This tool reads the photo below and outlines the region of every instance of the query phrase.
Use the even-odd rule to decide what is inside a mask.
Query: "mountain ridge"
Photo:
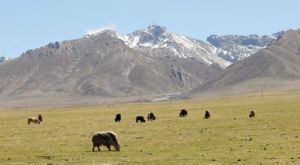
[[[94,34],[88,34],[78,39],[59,42],[52,42],[40,48],[32,49],[27,51],[17,58],[1,64],[0,67],[0,96],[7,97],[43,96],[48,97],[65,97],[94,96],[105,98],[133,97],[156,95],[163,95],[175,93],[183,93],[198,87],[221,74],[224,68],[231,68],[231,62],[221,58],[217,53],[217,48],[207,41],[203,41],[177,34],[169,32],[164,27],[152,25],[144,29],[130,33],[125,35],[110,29],[104,29]],[[233,63],[239,63],[242,59]],[[267,42],[274,42],[271,39]],[[226,39],[223,43],[228,42]]]
[[[204,62],[208,64],[218,63],[223,68],[227,67],[230,63],[214,54],[215,48],[211,44],[195,39],[174,33],[168,32],[166,28],[161,26],[156,25],[152,25],[144,29],[132,32],[128,34],[124,34],[108,29],[95,34],[94,35],[101,33],[107,33],[115,37],[121,39],[129,48],[140,50],[138,51],[146,52],[153,56],[160,56],[165,54],[165,56],[177,56],[180,58],[194,58],[197,60]],[[88,35],[88,37],[92,35]]]
[[[74,95],[112,97],[125,97],[129,96],[162,94],[169,93],[182,92],[197,86],[203,82],[209,75],[214,74],[221,70],[217,67],[212,67],[205,63],[190,58],[182,59],[176,56],[163,56],[159,58],[155,58],[145,52],[133,49],[125,45],[123,41],[106,33],[102,33],[97,35],[74,40],[50,43],[46,46],[25,52],[20,57],[0,65],[0,94],[3,96],[44,96]]]
[[[195,95],[203,93],[210,91],[215,91],[216,89],[231,92],[227,90],[240,90],[237,92],[246,92],[252,90],[261,90],[260,88],[278,89],[285,88],[297,88],[300,81],[300,30],[290,30],[276,40],[271,43],[268,47],[259,51],[253,55],[247,57],[243,60],[237,62],[233,64],[224,70],[218,75],[208,81],[203,83],[197,88],[192,91],[190,91],[191,95]]]
[[[260,35],[252,34],[247,36],[239,35],[211,35],[207,37],[206,41],[202,41],[194,38],[183,35],[170,32],[165,27],[157,25],[151,25],[144,29],[138,30],[128,34],[123,34],[118,32],[111,29],[103,30],[97,33],[92,35],[96,35],[100,33],[106,33],[110,34],[115,37],[121,39],[125,44],[131,48],[140,50],[140,51],[149,53],[154,56],[158,56],[162,54],[166,54],[172,56],[178,56],[181,58],[194,58],[198,60],[202,61],[208,64],[212,64],[216,63],[223,68],[227,67],[233,63],[251,55],[262,49],[267,47],[272,41],[283,35],[285,31],[282,31],[268,35],[258,36]],[[91,36],[90,34],[86,36]]]

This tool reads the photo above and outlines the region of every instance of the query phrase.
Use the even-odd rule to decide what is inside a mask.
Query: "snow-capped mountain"
[[[169,32],[165,27],[155,25],[151,25],[145,29],[141,30],[128,34],[123,34],[113,31],[110,29],[104,30],[98,33],[108,33],[124,41],[127,46],[133,49],[139,50],[148,54],[155,57],[155,56],[159,57],[164,56],[174,56],[182,58],[192,58],[199,61],[209,64],[219,64],[223,69],[232,63],[220,57],[216,54],[217,49],[214,46],[207,42],[205,42],[192,38],[182,35]],[[90,36],[91,34],[87,35]]]
[[[217,65],[211,65],[193,58],[184,58],[174,55],[165,56],[163,53],[159,57],[147,52],[142,52],[137,48],[129,47],[124,40],[118,39],[125,36],[111,30],[104,30],[95,34],[87,35],[83,38],[58,42],[53,42],[39,48],[29,50],[24,53],[18,58],[11,60],[11,62],[5,62],[0,65],[0,96],[28,96],[39,97],[43,96],[48,97],[60,97],[72,96],[76,97],[87,96],[95,96],[109,98],[119,97],[120,98],[135,97],[139,95],[147,96],[180,93],[192,89],[208,79],[212,75],[220,74],[221,70]]]
[[[250,92],[260,92],[261,88],[271,91],[290,90],[292,89],[299,90],[300,78],[300,29],[296,30],[289,30],[284,33],[277,33],[277,40],[272,41],[268,47],[254,54],[249,57],[235,63],[225,69],[215,77],[206,82],[202,83],[199,87],[190,91],[190,95],[200,95],[206,92],[210,93],[218,91],[222,91],[223,94],[236,94]],[[260,43],[262,45],[265,43]]]
[[[267,36],[261,37],[255,35],[243,37],[239,36],[223,37],[214,36],[210,42],[206,41],[202,41],[178,34],[169,32],[164,27],[153,25],[143,30],[136,31],[129,34],[123,34],[110,29],[104,29],[93,31],[81,38],[77,39],[50,43],[42,47],[26,51],[21,56],[10,61],[1,63],[0,68],[0,96],[9,97],[31,96],[40,98],[42,96],[51,98],[60,96],[63,98],[87,96],[97,96],[105,98],[120,98],[135,97],[141,95],[148,96],[181,93],[191,90],[210,80],[219,75],[223,72],[221,67],[225,68],[235,60],[229,60],[219,54],[220,49],[225,50],[231,53],[233,49],[225,49],[231,46],[234,48],[240,46],[242,50],[247,50],[251,46],[255,46],[261,48],[267,45],[279,36],[271,38]],[[237,51],[237,60],[242,59],[242,55],[243,51]]]
[[[223,67],[227,67],[230,63],[216,55],[216,51],[215,47],[208,43],[192,38],[182,35],[169,32],[168,33],[167,28],[155,25],[151,25],[147,29],[134,32],[128,35],[128,40],[126,41],[127,45],[133,48],[139,49],[139,50],[151,52],[152,54],[157,56],[162,54],[179,56],[181,58],[192,58],[203,61],[209,64],[213,64],[216,63]]]
[[[207,38],[207,41],[217,48],[216,54],[224,59],[233,63],[251,55],[268,46],[271,42],[284,34],[284,31],[280,31],[282,32],[275,33],[269,36],[267,35],[260,36],[255,34],[250,35],[246,36],[238,35],[212,35]]]
[[[149,55],[159,57],[166,56],[164,57],[173,56],[184,58],[192,58],[198,61],[210,64],[217,64],[223,68],[225,68],[231,64],[244,58],[249,56],[266,47],[274,40],[283,35],[284,31],[283,31],[269,35],[260,36],[254,34],[246,36],[236,35],[212,35],[207,38],[207,41],[203,41],[182,35],[170,32],[164,26],[152,25],[144,29],[127,34],[123,34],[112,30],[113,29],[102,29],[93,34],[85,35],[88,37],[102,33],[106,33],[121,40],[130,48],[144,52]]]

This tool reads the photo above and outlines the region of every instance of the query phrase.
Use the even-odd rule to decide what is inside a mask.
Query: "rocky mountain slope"
[[[145,29],[136,31],[129,34],[124,34],[108,29],[85,35],[83,38],[67,41],[50,43],[47,45],[37,49],[29,50],[16,59],[10,60],[0,65],[0,96],[53,96],[57,97],[62,96],[95,96],[111,98],[120,97],[126,97],[144,95],[158,95],[185,92],[199,86],[220,74],[222,70],[234,62],[238,61],[265,47],[282,35],[282,33],[275,34],[271,36],[259,36],[255,35],[245,36],[210,36],[206,41],[202,41],[182,35],[170,32],[164,27],[155,25],[151,25]],[[235,82],[236,78],[231,81]]]
[[[216,65],[210,65],[201,59],[187,58],[182,58],[178,56],[165,55],[155,56],[149,53],[128,47],[124,41],[113,35],[117,33],[110,31],[104,31],[94,35],[86,36],[80,39],[68,41],[51,43],[43,47],[25,52],[20,57],[0,65],[0,96],[53,96],[58,97],[62,95],[73,96],[90,96],[113,97],[122,97],[143,95],[162,94],[180,92],[191,89],[199,85],[211,75],[218,73],[221,69]]]
[[[207,42],[205,42],[192,38],[182,35],[177,34],[170,32],[164,27],[155,25],[151,25],[145,29],[136,31],[132,33],[128,34],[123,34],[110,30],[104,30],[112,36],[120,39],[129,47],[135,50],[138,50],[147,54],[153,57],[159,57],[164,56],[177,57],[181,59],[194,58],[195,60],[203,62],[209,64],[217,64],[224,68],[232,63],[220,57],[216,54],[216,48],[212,45]],[[92,36],[96,34],[90,34],[85,37]]]
[[[259,51],[255,54],[248,57],[243,60],[237,62],[227,68],[219,75],[214,77],[210,81],[206,82],[190,92],[192,95],[199,94],[203,92],[210,91],[237,92],[261,90],[261,88],[279,89],[284,88],[299,88],[300,72],[300,30],[289,30],[270,45],[266,48]]]
[[[139,50],[148,53],[152,56],[161,56],[162,54],[170,56],[177,56],[181,58],[194,58],[197,60],[203,61],[209,64],[217,64],[224,68],[235,62],[247,57],[268,46],[271,42],[279,37],[284,34],[284,31],[279,32],[271,35],[265,35],[261,36],[254,34],[246,36],[238,35],[212,35],[208,37],[206,41],[203,41],[182,35],[170,32],[163,26],[151,25],[145,29],[139,30],[132,33],[127,34],[123,34],[116,32],[111,31],[112,35],[124,41],[125,44],[131,48]]]
[[[282,32],[275,33],[269,36],[267,35],[260,36],[255,34],[250,35],[246,36],[238,35],[212,35],[207,38],[207,42],[211,44],[216,47],[216,54],[220,57],[232,63],[243,59],[253,54],[254,54],[260,50],[267,47],[274,40],[275,40],[284,34],[284,31],[280,31]]]
[[[124,40],[127,45],[133,48],[144,52],[148,52],[154,56],[159,56],[162,54],[167,54],[171,56],[177,56],[181,58],[191,58],[198,59],[207,63],[208,64],[217,64],[224,68],[231,64],[222,58],[221,58],[215,54],[216,48],[210,44],[193,38],[178,34],[168,32],[166,28],[164,27],[152,25],[147,28],[147,29],[134,32],[126,36],[128,38]]]

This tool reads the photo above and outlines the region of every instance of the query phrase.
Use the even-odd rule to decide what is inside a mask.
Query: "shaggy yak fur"
[[[251,118],[255,117],[255,112],[253,111],[251,111],[249,115],[250,119]]]
[[[206,119],[210,118],[211,115],[210,114],[208,111],[205,111],[204,119]]]
[[[121,120],[121,114],[116,114],[115,121],[116,122],[120,122]]]
[[[120,151],[120,146],[117,139],[117,134],[111,131],[106,131],[108,132],[97,132],[93,134],[92,139],[93,147],[92,151],[94,152],[95,151],[94,148],[97,147],[99,152],[100,150],[101,152],[100,147],[102,145],[107,147],[110,152],[111,150],[111,146],[113,146],[114,147],[116,151]]]
[[[136,123],[140,122],[139,121],[143,123],[145,122],[145,120],[143,116],[136,116]]]
[[[180,112],[179,117],[187,117],[188,115],[188,113],[186,109],[182,109]]]
[[[29,117],[27,121],[28,121],[28,124],[32,123],[39,124],[43,121],[43,118],[41,114],[39,114],[38,117]]]
[[[148,121],[151,121],[156,119],[156,118],[153,112],[150,112],[147,117]]]

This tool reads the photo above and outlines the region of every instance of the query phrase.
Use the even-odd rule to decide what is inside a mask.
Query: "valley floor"
[[[6,110],[0,111],[0,164],[300,164],[300,92],[285,92],[283,93],[273,93],[265,94],[263,98],[260,94],[251,94],[239,96],[233,96],[165,102],[106,105],[101,106],[46,109],[39,108],[28,110]],[[109,130],[117,132],[121,148],[120,152],[108,152],[104,146],[101,152],[92,152],[91,136],[94,132]],[[152,110],[157,117],[157,121],[142,123],[135,123],[135,115],[145,115]],[[40,112],[44,117],[44,122],[39,125],[27,125],[27,116],[37,116]],[[185,118],[178,118],[180,108],[186,108],[190,115]],[[116,113],[122,113],[122,121],[118,123],[113,122]],[[203,114],[207,108],[211,113],[212,117],[207,120],[203,119]],[[256,118],[248,119],[248,113],[254,108],[256,112]]]

